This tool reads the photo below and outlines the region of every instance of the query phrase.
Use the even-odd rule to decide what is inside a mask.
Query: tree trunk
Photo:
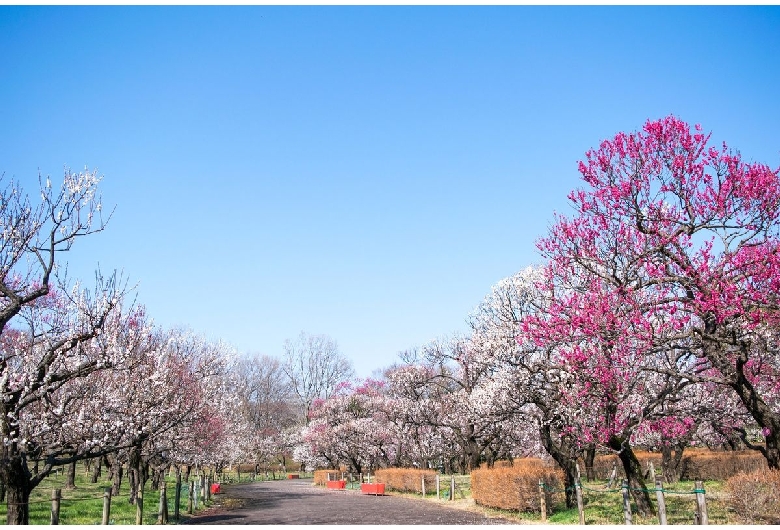
[[[612,436],[609,440],[609,447],[616,452],[623,466],[624,472],[628,481],[631,495],[637,507],[637,510],[642,516],[647,517],[651,516],[653,512],[653,505],[646,487],[643,477],[641,466],[629,444],[627,439],[622,439],[616,436]]]
[[[117,497],[120,493],[121,484],[123,475],[123,467],[122,463],[117,455],[112,463],[112,495]]]
[[[75,489],[76,487],[75,483],[76,469],[76,462],[74,461],[68,465],[67,471],[67,475],[65,487],[68,489]]]
[[[130,489],[129,496],[129,502],[132,504],[136,504],[139,488],[141,481],[142,467],[139,448],[134,446],[130,449],[128,459],[127,469],[128,481]]]
[[[675,483],[679,481],[683,473],[682,458],[683,458],[684,446],[678,445],[674,447],[668,445],[664,445],[661,447],[662,457],[662,465],[664,478],[669,483]]]
[[[762,429],[765,439],[765,447],[759,449],[766,459],[769,469],[780,469],[780,414],[772,409],[766,402],[745,374],[745,367],[750,357],[746,352],[739,356],[734,364],[726,354],[718,341],[705,335],[704,350],[706,358],[728,379],[728,386],[734,389],[746,409]],[[751,347],[746,342],[738,342],[733,345],[739,346],[743,352]],[[704,333],[715,333],[714,323],[710,322]]]
[[[780,469],[780,432],[775,432],[765,436],[766,452],[765,456],[770,469]]]
[[[102,463],[102,458],[96,458],[94,464],[94,468],[91,475],[90,482],[94,484],[97,483],[101,475]]]
[[[5,484],[7,501],[6,525],[29,525],[29,497],[32,490],[31,477],[23,454],[17,453],[16,444],[12,445],[4,448],[3,453],[4,458],[0,467],[0,479]]]
[[[596,453],[596,444],[590,444],[585,448],[583,457],[585,466],[586,474],[586,479],[589,483],[596,480],[595,474],[594,465]]]
[[[564,438],[557,436],[553,436],[550,425],[546,423],[541,425],[539,431],[543,447],[559,465],[563,471],[565,476],[565,500],[567,508],[573,508],[576,504],[576,496],[575,487],[577,475],[576,468],[576,458],[573,454],[573,446]]]

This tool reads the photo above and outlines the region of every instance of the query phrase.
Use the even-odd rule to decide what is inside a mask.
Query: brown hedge
[[[767,469],[766,460],[759,452],[750,450],[738,451],[717,451],[695,448],[690,448],[685,450],[683,454],[681,480],[725,480],[740,473],[748,473]],[[597,480],[608,480],[615,462],[617,462],[617,478],[624,478],[622,466],[615,455],[599,455],[594,462],[594,472]],[[651,461],[659,477],[662,473],[662,458],[661,453],[637,450],[635,454],[643,469],[646,473]],[[584,473],[584,463],[579,464]]]
[[[341,477],[341,470],[335,469],[327,469],[325,470],[316,470],[314,473],[314,484],[324,486],[328,479],[328,474],[331,474],[333,480],[340,479]]]
[[[512,466],[504,463],[491,469],[483,467],[471,472],[471,484],[472,496],[477,504],[502,509],[529,512],[540,512],[540,500],[539,483],[540,479],[544,481],[546,488],[546,503],[549,511],[557,497],[563,494],[564,475],[560,469],[547,465],[541,459],[525,458],[514,461]],[[555,492],[549,490],[561,490]]]
[[[726,480],[741,473],[750,473],[767,470],[768,466],[765,458],[757,451],[706,451],[698,449],[694,450],[686,450],[687,457],[684,452],[683,460],[684,468],[682,479],[694,480],[698,479],[707,480]]]
[[[425,481],[426,492],[435,491],[435,487],[437,471],[432,469],[404,468],[389,468],[377,470],[375,476],[376,482],[385,484],[386,489],[395,491],[421,493],[422,483],[423,477]]]
[[[766,469],[749,473],[740,473],[727,480],[724,488],[728,496],[727,503],[746,524],[753,524],[759,522],[766,522],[774,524],[780,524],[780,470],[770,470]]]

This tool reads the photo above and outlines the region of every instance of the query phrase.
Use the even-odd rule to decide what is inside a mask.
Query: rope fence
[[[556,488],[546,485],[541,478],[539,484],[541,514],[542,522],[546,522],[548,511],[546,497],[546,493],[576,493],[579,518],[579,524],[585,525],[585,518],[584,503],[582,495],[583,491],[602,494],[607,493],[621,493],[623,498],[623,508],[625,524],[632,524],[633,516],[630,499],[630,493],[635,492],[655,494],[657,502],[657,513],[660,525],[668,525],[666,508],[665,495],[695,495],[694,525],[709,525],[706,501],[706,492],[702,481],[695,481],[695,488],[689,491],[672,490],[664,488],[660,480],[656,480],[654,488],[630,488],[628,480],[624,479],[620,488],[612,488],[608,487],[601,489],[583,487],[578,479],[575,485],[564,488]]]

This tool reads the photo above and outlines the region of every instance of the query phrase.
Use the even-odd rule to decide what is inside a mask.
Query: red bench
[[[345,489],[346,484],[346,480],[336,480],[332,481],[330,480],[326,482],[327,488],[328,489],[334,489],[341,490]]]
[[[379,483],[369,484],[365,483],[361,485],[361,493],[366,494],[380,495],[384,495],[385,487],[385,483]]]

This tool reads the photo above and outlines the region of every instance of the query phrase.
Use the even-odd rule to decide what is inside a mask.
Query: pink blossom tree
[[[578,167],[588,188],[574,191],[569,197],[576,211],[572,218],[558,216],[549,234],[537,244],[548,261],[549,282],[563,293],[556,308],[567,310],[560,322],[549,318],[545,329],[562,334],[567,326],[574,338],[566,355],[580,366],[584,384],[604,378],[610,385],[619,384],[613,370],[603,371],[604,365],[633,367],[682,381],[719,384],[732,390],[763,431],[765,444],[761,449],[771,468],[780,468],[780,412],[777,408],[776,347],[775,334],[779,313],[776,293],[780,285],[778,241],[780,194],[777,171],[762,164],[745,162],[738,153],[708,145],[710,137],[674,117],[647,122],[640,132],[619,134],[589,152]]]

